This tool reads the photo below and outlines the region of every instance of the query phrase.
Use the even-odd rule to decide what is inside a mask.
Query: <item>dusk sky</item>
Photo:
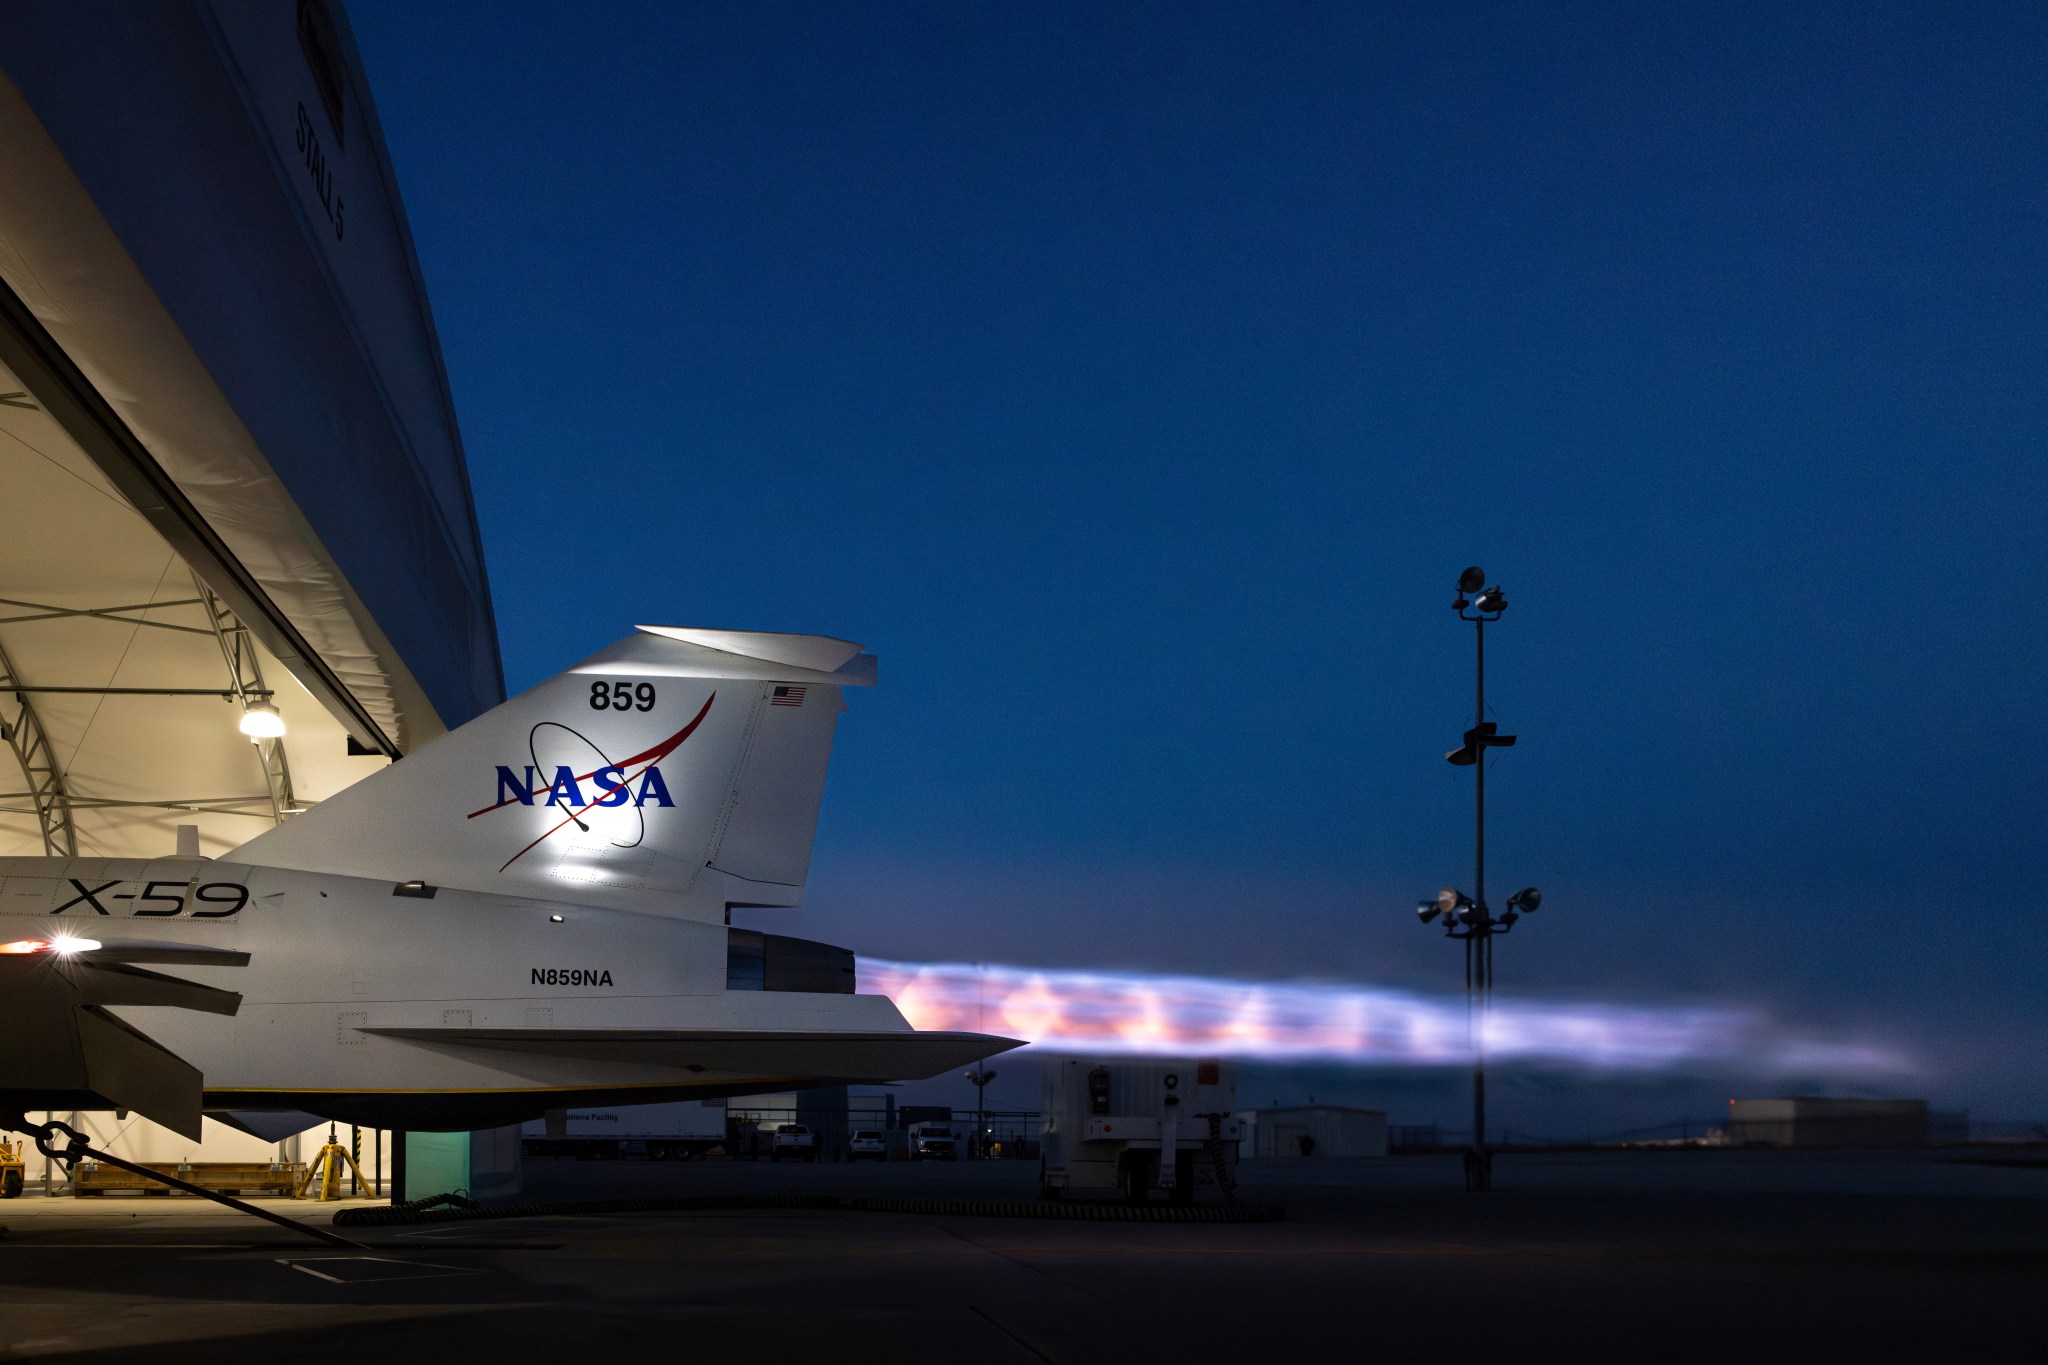
[[[1906,1089],[1990,1119],[2048,1113],[2043,804],[2029,772],[2040,740],[2048,393],[2048,13],[2033,5],[435,5],[355,0],[349,5],[434,304],[479,501],[510,687],[529,687],[644,622],[841,634],[880,655],[882,684],[843,717],[806,908],[759,923],[878,956],[1458,988],[1457,950],[1414,922],[1415,898],[1470,879],[1471,774],[1443,762],[1471,717],[1471,631],[1448,610],[1458,569],[1484,564],[1513,604],[1489,639],[1491,717],[1522,739],[1490,772],[1490,899],[1533,881],[1547,900],[1498,950],[1502,991],[1554,999],[1755,1003],[1803,1029],[1891,1041],[1925,1061]]]

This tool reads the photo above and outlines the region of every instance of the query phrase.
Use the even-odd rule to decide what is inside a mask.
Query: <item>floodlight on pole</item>
[[[976,1160],[986,1156],[988,1152],[985,1094],[987,1085],[995,1079],[997,1073],[984,1065],[964,1073],[964,1078],[977,1089],[977,1129],[971,1150]]]
[[[1485,899],[1485,785],[1487,749],[1514,746],[1517,736],[1499,733],[1498,723],[1486,719],[1484,651],[1484,626],[1500,619],[1508,604],[1503,588],[1488,584],[1484,569],[1473,565],[1459,575],[1454,609],[1460,619],[1475,624],[1475,707],[1472,727],[1464,733],[1462,745],[1444,755],[1452,766],[1472,767],[1475,777],[1474,892],[1469,896],[1453,887],[1444,887],[1434,899],[1417,904],[1417,917],[1425,926],[1442,917],[1446,934],[1465,943],[1467,988],[1473,1005],[1473,1140],[1466,1162],[1467,1188],[1476,1192],[1491,1189],[1491,1154],[1486,1143],[1485,1091],[1486,1019],[1493,984],[1492,940],[1511,929],[1521,915],[1535,911],[1542,894],[1532,886],[1510,896],[1505,914],[1495,918]]]

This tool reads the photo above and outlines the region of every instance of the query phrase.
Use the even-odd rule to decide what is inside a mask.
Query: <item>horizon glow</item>
[[[860,989],[887,995],[916,1029],[1003,1033],[1050,1052],[1137,1055],[1211,1055],[1282,1062],[1332,1061],[1385,1066],[1459,1065],[1472,1059],[1472,1024],[1465,999],[1354,985],[1256,982],[1174,975],[1044,970],[1001,965],[900,963],[860,958]],[[1759,1010],[1729,1006],[1660,1006],[1495,998],[1484,1031],[1489,1060],[1571,1065],[1606,1071],[1647,1072],[1731,1068],[1838,1075],[1911,1071],[1907,1058],[1884,1046],[1792,1036]]]

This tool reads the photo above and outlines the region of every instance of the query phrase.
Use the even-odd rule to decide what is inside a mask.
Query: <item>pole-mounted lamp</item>
[[[1484,627],[1499,620],[1509,604],[1502,588],[1488,584],[1484,570],[1474,565],[1460,573],[1453,608],[1461,619],[1475,624],[1476,691],[1474,725],[1464,733],[1462,744],[1445,755],[1449,764],[1475,769],[1475,871],[1473,895],[1448,886],[1415,907],[1419,921],[1426,926],[1442,918],[1446,935],[1465,943],[1467,988],[1474,1014],[1473,1139],[1466,1161],[1467,1189],[1478,1191],[1491,1189],[1491,1153],[1485,1141],[1485,1033],[1493,979],[1492,940],[1511,930],[1519,918],[1536,910],[1543,899],[1537,887],[1527,887],[1510,896],[1504,914],[1495,917],[1485,899],[1485,751],[1514,746],[1517,736],[1500,734],[1497,723],[1485,719]]]
[[[988,1154],[987,1133],[987,1115],[985,1099],[986,1088],[996,1077],[996,1072],[984,1066],[965,1072],[963,1077],[977,1089],[977,1128],[972,1149],[973,1156],[978,1160]]]

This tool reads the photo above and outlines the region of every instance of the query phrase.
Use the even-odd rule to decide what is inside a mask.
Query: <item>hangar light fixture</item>
[[[284,719],[273,704],[266,700],[258,699],[247,704],[239,722],[240,732],[252,740],[281,737],[287,732]]]

